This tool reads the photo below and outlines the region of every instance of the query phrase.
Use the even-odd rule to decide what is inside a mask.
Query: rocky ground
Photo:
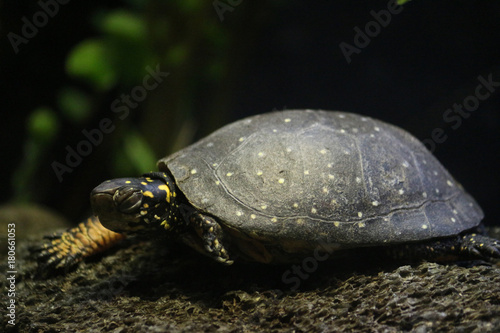
[[[160,244],[156,241],[124,242],[119,247],[91,260],[86,261],[69,271],[47,278],[37,276],[36,262],[30,255],[28,247],[41,243],[41,237],[54,227],[63,225],[60,218],[37,208],[2,207],[0,211],[1,226],[0,237],[2,246],[0,271],[3,276],[8,271],[5,244],[7,223],[16,222],[16,326],[10,325],[2,305],[1,327],[7,327],[6,332],[256,332],[264,331],[277,332],[402,332],[500,332],[500,267],[499,263],[488,265],[479,262],[443,264],[427,262],[411,264],[394,262],[386,259],[375,260],[361,256],[330,261],[318,262],[317,268],[311,265],[295,274],[292,266],[270,266],[250,264],[236,264],[227,268],[196,254],[184,247],[174,244]],[[9,282],[2,276],[0,282],[4,300]],[[500,237],[500,228],[489,231]]]

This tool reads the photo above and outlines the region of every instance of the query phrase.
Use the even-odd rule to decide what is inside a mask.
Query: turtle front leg
[[[189,217],[189,221],[193,227],[196,233],[203,243],[203,253],[220,263],[227,265],[231,265],[234,261],[230,258],[227,250],[224,244],[224,234],[222,229],[215,219],[209,216],[204,215],[198,212],[194,212]]]

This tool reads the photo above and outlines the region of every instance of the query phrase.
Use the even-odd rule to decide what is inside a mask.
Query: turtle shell
[[[413,136],[399,128],[371,118],[350,113],[306,110],[291,110],[254,116],[227,125],[194,144],[158,162],[160,170],[171,173],[180,189],[193,207],[216,218],[222,226],[232,232],[269,242],[292,244],[295,240],[312,245],[320,243],[336,244],[341,248],[410,242],[454,235],[478,225],[483,217],[482,211],[474,200],[423,145]]]

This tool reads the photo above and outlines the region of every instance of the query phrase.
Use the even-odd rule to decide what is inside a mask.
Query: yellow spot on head
[[[145,182],[141,182],[142,185],[147,185],[147,183]]]
[[[129,180],[128,180],[124,183],[129,184],[132,182]]]
[[[152,192],[150,191],[145,191],[144,190],[143,195],[151,198],[154,198],[154,196]]]
[[[142,206],[145,208],[149,208],[149,204],[146,203]]]
[[[171,193],[169,187],[165,184],[161,184],[163,185],[159,185],[158,188],[160,190],[162,190],[166,192],[166,200],[169,204],[170,202]]]

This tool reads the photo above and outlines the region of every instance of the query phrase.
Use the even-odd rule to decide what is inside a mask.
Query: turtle
[[[91,191],[90,200],[95,215],[78,226],[54,237],[42,247],[39,256],[44,264],[57,268],[73,265],[86,257],[109,248],[128,235],[145,235],[166,234],[171,240],[179,241],[222,264],[230,265],[237,261],[250,261],[268,264],[296,263],[318,252],[333,254],[360,248],[383,247],[395,256],[417,255],[425,259],[454,258],[479,258],[487,260],[500,257],[500,242],[479,232],[483,215],[482,209],[419,140],[400,128],[370,117],[347,112],[316,110],[286,110],[266,113],[245,118],[225,126],[193,144],[157,162],[158,171],[147,173],[137,178],[122,178],[105,181]]]

